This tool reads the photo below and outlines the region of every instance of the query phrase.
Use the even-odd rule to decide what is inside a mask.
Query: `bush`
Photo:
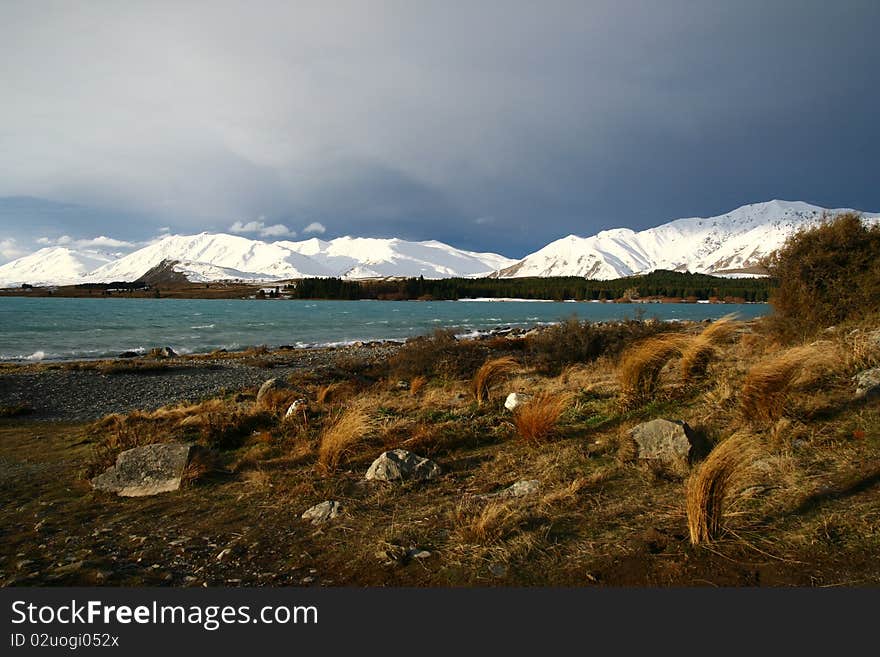
[[[765,263],[770,274],[779,282],[771,300],[779,319],[803,335],[844,321],[861,319],[876,312],[880,304],[880,226],[866,226],[857,213],[846,213],[833,218],[826,216],[819,226],[793,234]]]
[[[559,374],[565,366],[575,363],[584,363],[592,361],[603,355],[613,356],[618,354],[634,341],[662,332],[670,330],[670,323],[634,320],[602,324],[597,324],[586,321],[582,322],[575,318],[570,319],[542,330],[527,341],[529,356],[534,367],[542,373],[552,375]]]
[[[418,376],[426,376],[465,377],[478,368],[485,358],[487,350],[476,341],[459,341],[452,330],[437,329],[432,336],[423,336],[409,340],[392,358],[390,362],[391,370],[397,378],[409,379]]]

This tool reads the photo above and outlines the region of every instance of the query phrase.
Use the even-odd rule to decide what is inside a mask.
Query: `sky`
[[[230,232],[266,240],[350,235],[440,240],[462,248],[520,257],[556,238],[616,227],[648,228],[678,217],[718,215],[744,204],[777,198],[872,211],[880,211],[880,73],[880,4],[874,0],[717,0],[480,1],[336,2],[19,2],[0,0],[0,263],[55,243],[125,252],[167,233]]]

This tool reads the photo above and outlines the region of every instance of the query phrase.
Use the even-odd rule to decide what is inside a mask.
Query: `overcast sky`
[[[742,204],[778,198],[880,211],[880,78],[880,1],[791,0],[498,2],[188,2],[0,2],[0,262],[50,243],[99,244],[124,249],[165,232],[226,231],[266,239],[353,234],[441,240],[465,248],[496,251],[516,258],[568,233],[587,235],[608,227],[646,228],[680,216],[719,215]]]

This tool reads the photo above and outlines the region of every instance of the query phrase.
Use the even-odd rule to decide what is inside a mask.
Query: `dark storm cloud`
[[[73,227],[39,216],[34,224],[0,213],[0,238],[36,239],[36,226],[81,238],[104,234],[137,241],[169,224],[176,231],[226,230],[234,221],[282,224],[297,232],[316,220],[328,228],[325,238],[344,233],[442,240],[461,246],[520,255],[566,233],[588,234],[612,226],[648,227],[678,216],[717,214],[744,203],[776,197],[880,210],[876,155],[880,141],[875,113],[878,105],[876,27],[880,22],[880,4],[873,2],[667,2],[429,3],[171,3],[5,4],[0,9],[0,196],[45,199],[78,207]]]

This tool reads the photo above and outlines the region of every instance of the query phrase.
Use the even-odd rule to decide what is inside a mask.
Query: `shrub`
[[[472,394],[479,405],[488,399],[490,389],[496,385],[502,380],[514,372],[520,366],[514,358],[509,356],[505,356],[486,361],[477,371],[472,381]]]
[[[601,324],[571,318],[563,322],[546,328],[527,339],[528,352],[534,367],[542,373],[554,375],[560,373],[565,366],[575,363],[583,363],[590,362],[604,355],[615,356],[635,341],[663,332],[671,330],[672,325],[662,322],[633,320]]]
[[[876,311],[880,303],[880,225],[866,226],[857,213],[845,213],[833,218],[826,215],[819,226],[793,234],[765,263],[769,272],[779,283],[770,300],[780,319],[804,334],[851,319],[859,319]]]
[[[408,379],[418,376],[430,376],[463,377],[474,371],[485,358],[487,349],[477,341],[465,340],[459,341],[452,330],[438,329],[430,336],[422,336],[410,340],[390,359],[390,368],[397,378]]]

